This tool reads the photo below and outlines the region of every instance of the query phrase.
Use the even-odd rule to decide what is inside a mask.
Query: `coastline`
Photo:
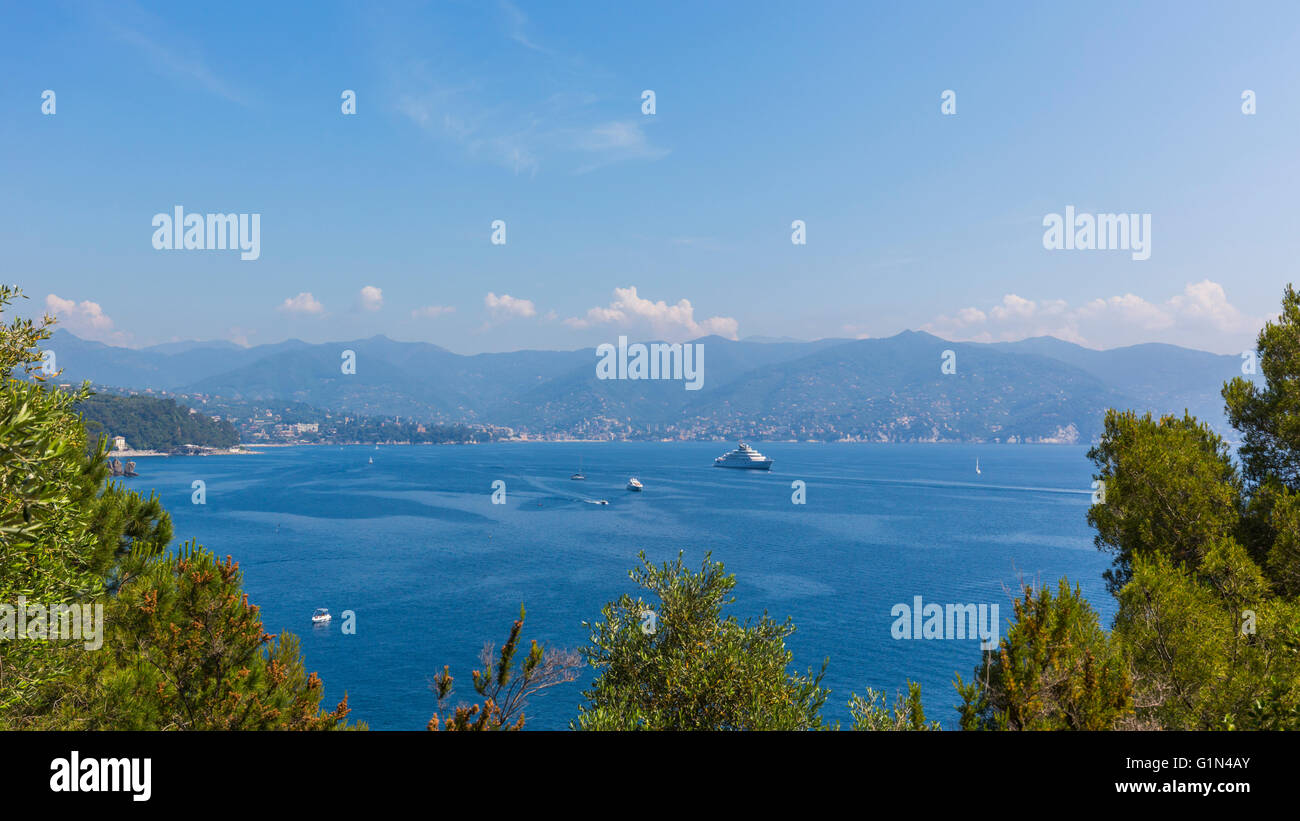
[[[260,452],[237,447],[228,449],[205,449],[194,453],[145,450],[136,450],[110,451],[106,453],[106,457],[110,459],[153,457],[162,457],[196,455],[200,456],[215,455],[255,455]]]
[[[1098,444],[1095,439],[1091,442],[1054,439],[1050,438],[1016,441],[967,440],[959,439],[876,440],[872,439],[766,439],[757,437],[692,439],[557,439],[539,438],[506,438],[485,442],[413,442],[406,441],[298,442],[259,443],[249,447],[260,448],[383,446],[450,446],[503,444],[578,444],[657,443],[675,444],[680,443],[723,443],[745,441],[779,444],[878,445],[997,445],[1014,446],[1037,445],[1066,446],[1089,446]],[[165,453],[150,452],[146,455],[169,455]],[[229,451],[214,451],[223,455]],[[241,451],[247,453],[257,451]]]

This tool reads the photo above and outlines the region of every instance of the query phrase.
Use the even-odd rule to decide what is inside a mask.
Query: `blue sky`
[[[0,276],[28,292],[27,313],[52,310],[73,333],[131,347],[194,337],[261,344],[293,337],[320,342],[380,334],[437,343],[458,352],[587,347],[616,337],[883,336],[918,327],[955,339],[1012,339],[1046,332],[1099,348],[1157,340],[1231,353],[1245,350],[1295,274],[1300,245],[1293,206],[1300,163],[1300,9],[1294,3],[998,4],[980,11],[966,4],[770,3],[527,3],[521,1],[388,4],[10,4],[0,36]],[[190,211],[261,214],[261,257],[244,262],[236,251],[154,250],[152,217],[177,205]],[[1123,251],[1045,251],[1043,217],[1070,206],[1081,212],[1151,214],[1151,258],[1139,262]],[[342,90],[356,90],[357,114],[340,113]],[[807,245],[790,243],[794,219],[807,222]],[[941,92],[956,91],[957,114],[941,114]],[[492,221],[506,221],[506,245],[490,243]],[[43,90],[56,91],[56,114],[41,114]],[[1244,89],[1256,93],[1257,114],[1242,114]],[[656,113],[641,113],[644,89],[655,90]]]

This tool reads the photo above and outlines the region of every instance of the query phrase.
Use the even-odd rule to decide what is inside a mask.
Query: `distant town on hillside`
[[[208,343],[176,344],[143,349],[113,347],[57,331],[45,347],[57,353],[63,385],[89,380],[101,394],[162,400],[164,404],[122,404],[100,398],[87,404],[86,417],[108,434],[125,436],[133,447],[172,450],[188,445],[378,442],[443,443],[530,439],[641,440],[738,440],[902,442],[1085,443],[1097,440],[1105,410],[1113,407],[1163,415],[1190,412],[1219,432],[1227,431],[1217,387],[1243,371],[1241,358],[1152,343],[1099,352],[1046,336],[1012,343],[956,343],[917,331],[882,339],[757,342],[708,337],[693,342],[703,353],[702,388],[688,391],[678,380],[603,380],[596,378],[597,351],[529,351],[461,356],[431,344],[400,342],[383,337],[315,345],[296,341],[246,348]],[[340,351],[355,355],[356,373],[341,372]]]

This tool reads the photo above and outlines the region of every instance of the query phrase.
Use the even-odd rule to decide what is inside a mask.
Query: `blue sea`
[[[1002,634],[1021,582],[1076,581],[1109,628],[1115,609],[1101,577],[1110,560],[1094,547],[1086,521],[1092,472],[1083,447],[1013,445],[754,443],[775,461],[771,473],[715,469],[711,461],[735,443],[504,443],[454,446],[327,446],[275,448],[254,455],[142,458],[131,489],[157,492],[174,519],[177,540],[194,538],[220,556],[233,555],[269,632],[298,633],[308,667],[324,678],[328,707],[348,692],[353,717],[375,729],[423,729],[436,708],[429,679],[448,664],[464,699],[473,696],[469,675],[485,642],[502,643],[522,603],[528,609],[523,639],[576,648],[588,638],[581,622],[597,620],[602,603],[638,591],[627,578],[640,550],[659,563],[682,552],[695,569],[708,551],[738,578],[731,612],[740,618],[791,617],[797,630],[787,643],[798,669],[817,668],[829,656],[827,717],[846,720],[849,695],[872,687],[894,693],[909,679],[922,683],[927,713],[948,727],[956,722],[954,674],[969,679],[980,658],[979,640],[895,640],[891,608],[920,596],[926,604],[999,603]],[[527,711],[529,729],[564,729],[574,717],[590,672],[534,700]],[[320,606],[336,616],[329,626],[312,626],[309,615]],[[354,611],[356,635],[343,635],[341,613]],[[192,504],[193,481],[205,482],[206,504]],[[806,504],[792,503],[794,480],[806,485]],[[505,482],[505,504],[492,504],[493,482]],[[642,479],[644,493],[624,489],[630,475]],[[587,481],[571,481],[580,459]]]

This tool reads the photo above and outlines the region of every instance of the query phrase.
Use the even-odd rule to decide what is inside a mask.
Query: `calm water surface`
[[[737,617],[791,616],[798,630],[787,642],[801,671],[829,657],[827,715],[844,720],[850,691],[902,688],[908,678],[923,684],[927,712],[950,726],[955,720],[954,672],[968,678],[980,658],[977,640],[894,640],[890,610],[896,603],[999,603],[1004,626],[1018,580],[1077,581],[1108,627],[1115,609],[1100,577],[1109,559],[1094,548],[1085,517],[1090,500],[1091,469],[1082,446],[757,444],[775,463],[772,473],[714,469],[711,461],[735,443],[514,443],[470,446],[325,446],[270,449],[255,456],[141,458],[133,490],[156,489],[173,518],[178,539],[194,538],[220,556],[230,554],[240,563],[251,600],[260,606],[268,630],[299,633],[308,666],[323,677],[330,706],[347,690],[354,717],[377,729],[422,729],[436,708],[427,682],[446,663],[468,699],[470,672],[485,641],[502,642],[522,602],[529,610],[523,638],[577,648],[603,603],[635,590],[626,575],[640,549],[658,563],[683,551],[692,567],[709,551],[737,576]],[[529,728],[564,729],[575,713],[584,681],[553,689],[529,709]],[[328,607],[336,617],[329,627],[312,627],[308,618],[315,607]],[[342,635],[340,613],[355,611],[357,635]],[[191,481],[206,482],[206,505],[191,504]],[[806,482],[807,504],[793,505],[791,482]],[[491,504],[492,482],[506,482],[506,505]],[[624,489],[633,474],[646,485],[639,495]],[[570,481],[580,458],[587,482]]]

